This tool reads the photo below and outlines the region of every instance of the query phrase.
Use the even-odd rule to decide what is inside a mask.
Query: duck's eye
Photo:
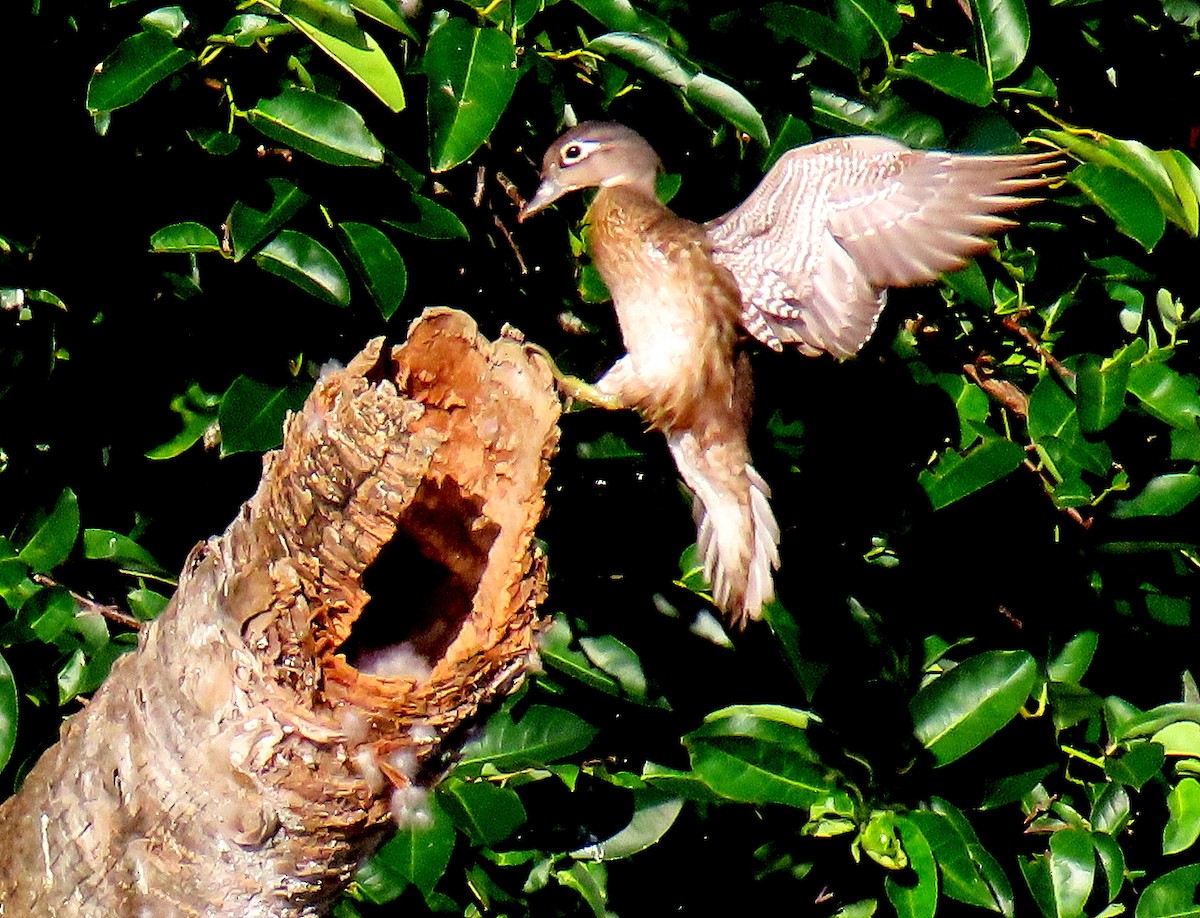
[[[582,159],[585,153],[584,149],[581,144],[573,143],[564,147],[560,154],[560,159],[563,165],[571,165]]]

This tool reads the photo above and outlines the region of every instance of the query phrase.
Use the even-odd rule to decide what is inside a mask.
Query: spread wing
[[[986,236],[1014,223],[997,215],[1035,201],[1018,194],[1049,182],[1036,174],[1049,166],[1057,153],[985,156],[915,151],[886,138],[864,136],[826,140],[785,153],[742,205],[706,225],[714,260],[732,273],[743,295],[742,323],[756,338],[776,350],[791,343],[810,356],[826,351],[842,359],[856,353],[872,334],[885,301],[886,287],[927,283],[991,246]]]

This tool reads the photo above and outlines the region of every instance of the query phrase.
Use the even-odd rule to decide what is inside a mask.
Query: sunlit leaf
[[[541,705],[531,705],[515,723],[507,712],[499,711],[489,719],[483,737],[466,744],[459,758],[457,768],[475,773],[487,763],[502,771],[539,766],[577,753],[589,744],[597,731],[579,716],[567,710]]]
[[[428,821],[420,825],[412,825],[400,828],[389,842],[382,847],[373,858],[376,867],[393,873],[398,883],[412,883],[425,893],[430,892],[446,870],[455,844],[454,823],[440,806],[438,794],[431,794],[427,802]]]
[[[368,129],[358,111],[341,101],[306,90],[287,88],[276,97],[262,99],[247,114],[250,123],[268,137],[329,164],[343,166],[377,165],[385,159],[383,147]]]
[[[68,488],[62,491],[54,507],[19,552],[17,558],[36,572],[49,572],[66,560],[75,544],[80,529],[80,511],[75,493]]]
[[[434,239],[468,239],[469,235],[465,226],[455,213],[432,199],[416,194],[411,194],[408,206],[397,218],[385,217],[384,222],[391,226],[420,237]]]
[[[477,28],[464,19],[451,18],[438,28],[429,39],[423,68],[428,79],[428,112],[430,132],[430,161],[433,172],[443,172],[467,160],[489,136],[508,104],[517,82],[515,47],[507,33],[491,28]]]
[[[185,222],[170,225],[159,230],[151,236],[151,250],[155,252],[174,252],[178,253],[195,252],[220,252],[220,241],[216,234],[201,224],[193,222]]]
[[[1171,516],[1178,513],[1200,496],[1200,475],[1193,471],[1185,473],[1170,473],[1157,476],[1151,479],[1136,496],[1128,500],[1117,501],[1112,511],[1112,517],[1119,519],[1150,516]]]
[[[526,811],[515,791],[486,782],[471,782],[452,779],[440,785],[437,793],[438,799],[457,827],[468,834],[477,845],[493,845],[505,839],[526,821]]]
[[[282,228],[309,200],[309,195],[287,180],[276,177],[269,177],[266,182],[270,186],[272,201],[264,212],[239,199],[233,203],[227,222],[234,260],[239,261]]]
[[[84,557],[93,560],[106,560],[114,562],[124,569],[154,574],[161,574],[166,572],[149,551],[127,536],[109,530],[88,528],[83,531],[83,545]]]
[[[228,455],[246,451],[261,452],[278,446],[282,441],[282,424],[287,411],[298,411],[303,404],[310,386],[299,382],[288,386],[274,386],[259,382],[244,375],[236,378],[222,398],[219,413],[222,455]]]
[[[910,703],[915,735],[933,755],[939,766],[955,761],[981,744],[1013,719],[1022,707],[1037,679],[1037,667],[1032,657],[1025,651],[989,651],[969,658],[920,689]]]
[[[343,268],[334,255],[324,246],[308,235],[291,229],[284,229],[254,256],[255,263],[265,270],[289,281],[314,296],[332,305],[347,306],[350,299],[349,281]]]
[[[407,271],[402,257],[394,245],[383,232],[371,225],[359,223],[343,223],[338,225],[344,248],[376,304],[382,317],[389,320],[401,304],[407,288]]]
[[[951,449],[944,451],[932,467],[921,472],[918,479],[934,509],[940,509],[1006,476],[1020,466],[1025,457],[1024,449],[1018,444],[1003,438],[997,437],[984,441],[963,455]]]
[[[1067,178],[1112,218],[1120,230],[1140,243],[1146,251],[1151,251],[1161,238],[1165,229],[1165,216],[1152,191],[1130,174],[1112,166],[1084,163],[1070,173]]]
[[[902,883],[892,876],[885,877],[885,891],[899,918],[932,918],[937,908],[938,892],[937,863],[929,844],[915,822],[905,817],[898,817],[896,821],[908,861],[908,869],[915,873],[916,883]]]
[[[977,34],[980,40],[982,60],[990,75],[990,79],[996,81],[1003,80],[1017,70],[1025,58],[1030,43],[1030,24],[1024,0],[971,0],[971,6],[974,12]]]
[[[655,792],[643,791],[635,793],[634,813],[627,825],[609,838],[571,852],[572,857],[588,860],[614,860],[626,858],[645,850],[658,842],[673,825],[683,807],[683,800],[664,796]]]
[[[856,73],[860,66],[861,51],[833,20],[815,11],[784,3],[770,3],[762,8],[771,29],[781,36],[794,39],[810,49],[826,56],[850,70]]]
[[[1196,896],[1200,885],[1200,863],[1177,868],[1154,880],[1143,892],[1138,900],[1135,911],[1135,918],[1192,918],[1200,913],[1200,902]]]
[[[176,45],[169,36],[155,28],[128,37],[97,67],[88,83],[86,99],[87,109],[92,112],[108,112],[127,106],[141,99],[149,89],[162,80],[180,70],[193,60],[193,55]]]
[[[987,72],[975,62],[963,57],[942,52],[930,54],[914,54],[906,57],[896,72],[896,76],[917,79],[951,97],[980,107],[987,106],[992,101],[992,84]]]
[[[1163,831],[1162,850],[1164,855],[1176,854],[1192,846],[1200,836],[1200,782],[1192,777],[1185,777],[1178,782],[1167,796],[1169,819]]]
[[[18,696],[16,684],[12,671],[4,656],[0,654],[0,770],[4,769],[12,755],[16,740],[18,721]]]

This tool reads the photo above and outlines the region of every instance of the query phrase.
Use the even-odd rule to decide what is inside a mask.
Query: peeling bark
[[[558,404],[546,365],[530,359],[516,336],[488,344],[463,313],[431,309],[411,327],[407,343],[392,350],[376,339],[344,369],[324,373],[300,413],[288,418],[283,448],[266,455],[260,487],[225,533],[194,548],[167,611],[143,632],[137,651],[120,660],[88,706],[66,722],[60,742],[41,758],[17,795],[0,806],[0,915],[13,916],[304,916],[322,914],[389,829],[391,796],[430,782],[461,741],[460,727],[487,704],[518,685],[534,658],[535,610],[544,593],[544,563],[532,538],[557,437]]]

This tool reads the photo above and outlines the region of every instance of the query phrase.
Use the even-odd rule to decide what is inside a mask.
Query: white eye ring
[[[559,161],[562,166],[569,166],[577,164],[588,156],[599,144],[595,142],[583,141],[572,141],[563,145],[559,154]]]

